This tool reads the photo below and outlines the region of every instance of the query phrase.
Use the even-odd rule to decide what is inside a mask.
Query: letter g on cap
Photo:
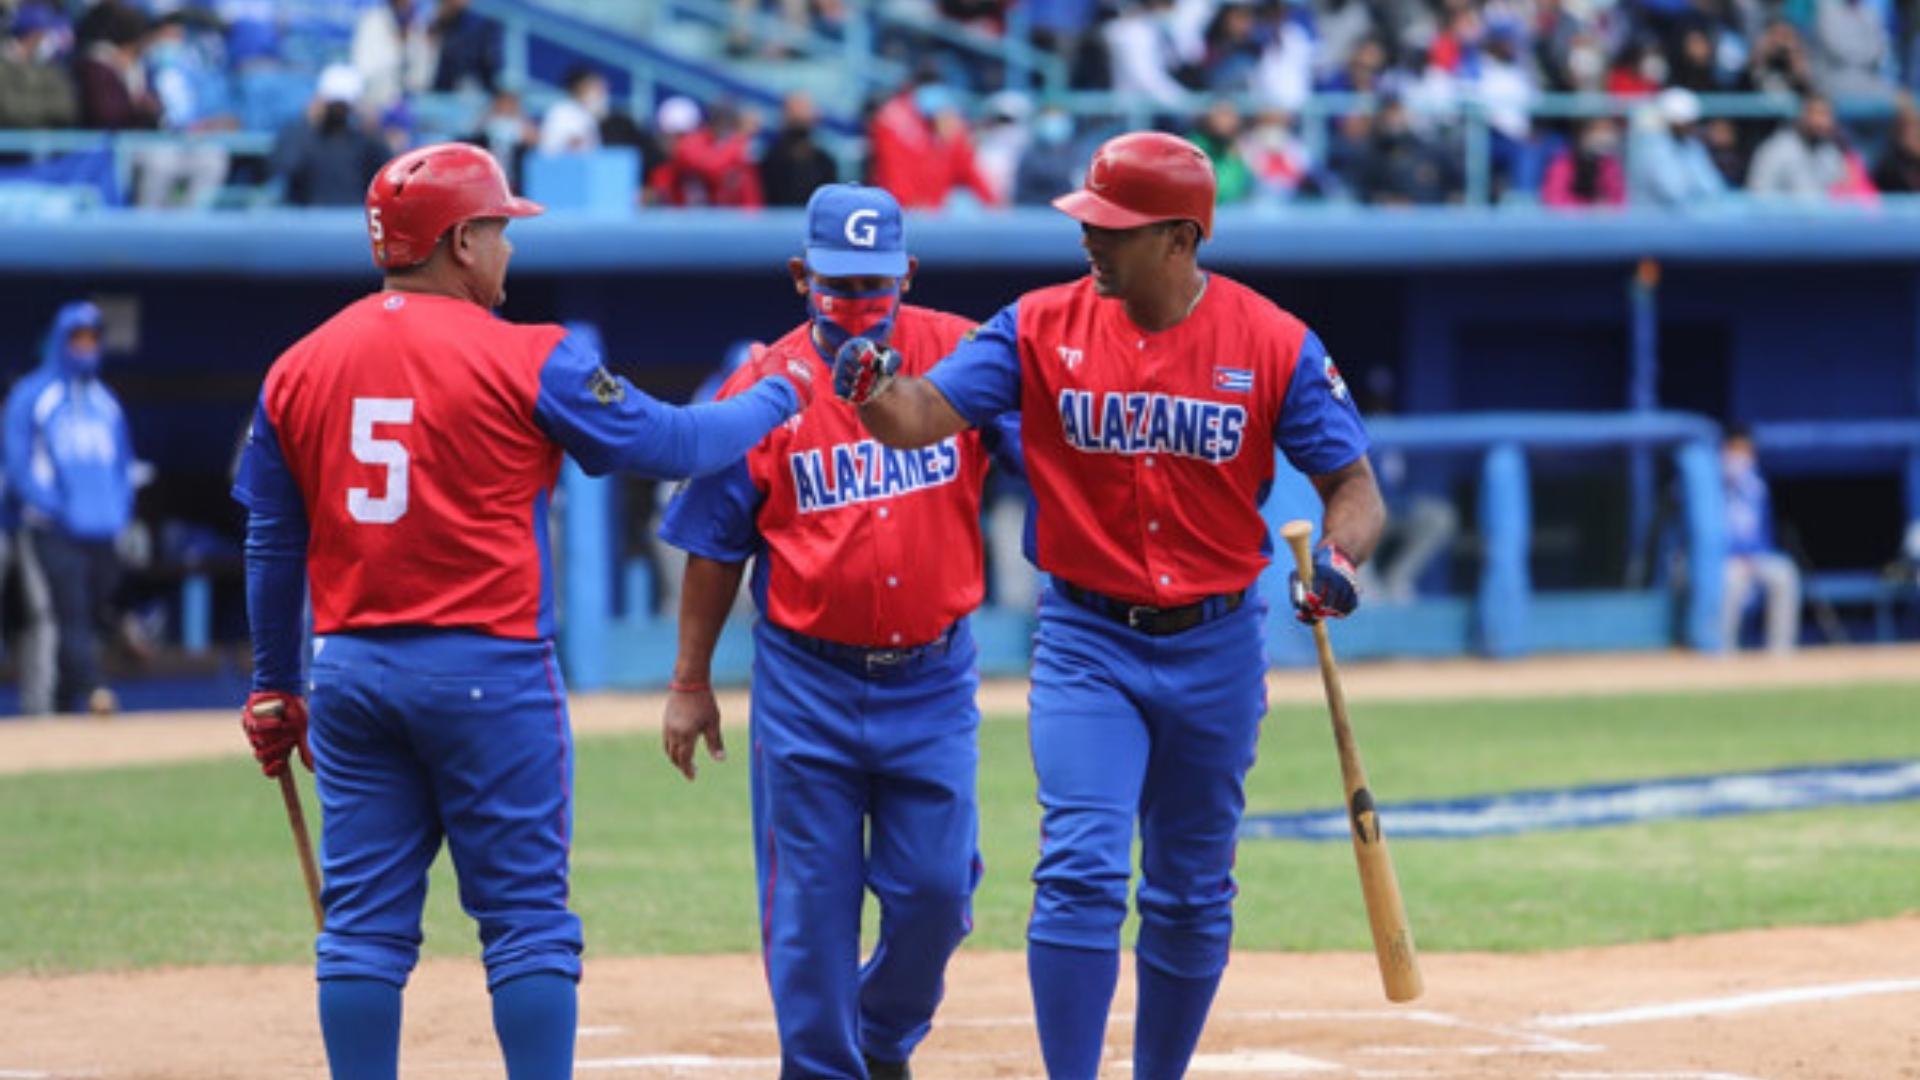
[[[844,228],[844,234],[848,242],[858,247],[871,248],[875,247],[877,240],[877,226],[874,221],[879,217],[879,211],[869,208],[856,210],[847,216]]]

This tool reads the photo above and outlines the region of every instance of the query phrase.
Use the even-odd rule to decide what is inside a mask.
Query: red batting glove
[[[313,761],[307,737],[308,727],[307,707],[303,697],[282,691],[259,691],[250,694],[243,710],[242,724],[254,754],[265,775],[275,778],[287,770],[290,754],[297,748],[303,764],[312,772]]]
[[[762,379],[771,378],[783,378],[792,386],[799,402],[799,411],[803,411],[811,405],[814,394],[813,373],[805,360],[797,357],[784,357],[761,345],[756,344],[751,347],[748,362]]]

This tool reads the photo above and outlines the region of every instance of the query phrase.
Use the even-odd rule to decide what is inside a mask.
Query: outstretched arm
[[[534,414],[542,429],[594,476],[621,469],[657,478],[681,478],[708,474],[738,460],[773,428],[804,408],[811,389],[805,370],[769,369],[753,387],[724,401],[685,407],[664,404],[603,367],[597,355],[568,337],[558,342],[542,370]]]
[[[834,362],[834,389],[841,398],[854,403],[867,430],[886,446],[913,449],[939,441],[970,427],[986,427],[997,417],[1019,407],[1020,383],[1016,302],[966,335],[958,346],[923,378],[895,377],[901,358],[889,348],[856,337],[841,347]]]
[[[869,432],[884,445],[896,448],[917,448],[940,441],[971,426],[930,381],[922,378],[908,378],[895,381],[885,393],[859,406],[860,419]]]

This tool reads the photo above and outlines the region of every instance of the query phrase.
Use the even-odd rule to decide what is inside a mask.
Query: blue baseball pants
[[[971,928],[971,898],[982,870],[977,848],[977,728],[975,648],[964,620],[956,626],[948,650],[889,669],[864,670],[804,651],[787,633],[762,619],[756,626],[751,705],[753,820],[765,963],[781,1042],[783,1077],[866,1079],[863,1054],[885,1061],[905,1061],[930,1029],[949,957]],[[873,891],[881,910],[879,938],[864,965],[859,958],[863,891]]]

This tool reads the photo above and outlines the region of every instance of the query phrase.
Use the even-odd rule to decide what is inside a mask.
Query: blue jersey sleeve
[[[249,510],[245,547],[246,604],[254,659],[252,689],[301,693],[301,665],[305,594],[305,565],[308,525],[299,489],[286,464],[275,432],[261,403],[257,405],[232,495]]]
[[[1309,476],[1325,475],[1350,465],[1365,453],[1369,446],[1365,429],[1350,392],[1316,334],[1309,332],[1304,339],[1272,436],[1294,468]]]
[[[39,425],[33,414],[35,401],[46,381],[31,374],[16,383],[6,402],[4,423],[5,468],[14,496],[22,506],[48,519],[57,519],[59,512],[58,497],[48,484],[47,477],[36,473],[34,466]]]
[[[951,353],[942,360],[925,376],[971,426],[984,428],[1000,415],[1018,410],[1021,389],[1017,302],[1003,308],[985,323],[970,332]]]
[[[982,444],[991,456],[997,468],[1009,476],[1025,480],[1024,449],[1021,421],[1021,413],[1016,410],[1001,413],[987,426],[981,429]]]
[[[542,369],[534,416],[545,432],[594,476],[621,469],[656,478],[673,479],[709,474],[733,462],[801,406],[794,388],[783,379],[766,379],[726,401],[683,407],[662,403],[606,369],[595,352],[568,336],[557,343]]]
[[[765,495],[753,483],[747,461],[743,458],[717,472],[688,481],[677,491],[663,514],[658,536],[664,541],[693,555],[728,563],[744,562],[756,554],[760,546],[756,517]]]

